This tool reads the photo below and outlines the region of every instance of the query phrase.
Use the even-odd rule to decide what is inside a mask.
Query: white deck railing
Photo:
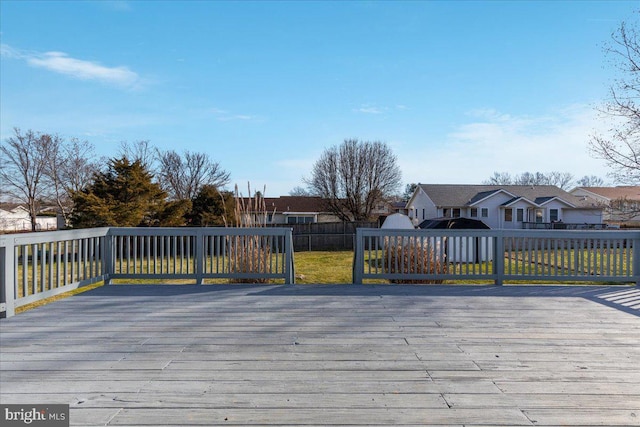
[[[355,284],[370,279],[382,279],[401,282],[412,281],[418,282],[452,280],[488,280],[500,285],[507,281],[596,282],[640,282],[640,231],[585,231],[563,230],[412,230],[358,229],[356,235],[353,278]]]
[[[294,283],[293,256],[291,229],[285,228],[101,228],[7,235],[0,235],[0,317],[14,316],[15,308],[90,284],[102,281],[108,283],[117,279],[151,279],[190,280],[200,284],[206,279],[228,279],[237,281],[279,279],[287,284]]]
[[[233,281],[278,279],[287,284],[295,283],[291,228],[100,228],[0,236],[0,317],[10,317],[17,307],[89,284],[101,281],[148,279],[190,280],[200,284],[207,279],[228,279]],[[382,279],[399,282],[413,281],[418,283],[449,280],[482,280],[496,283],[544,281],[557,282],[640,282],[640,231],[506,230],[409,230],[357,229],[353,273],[353,283]]]

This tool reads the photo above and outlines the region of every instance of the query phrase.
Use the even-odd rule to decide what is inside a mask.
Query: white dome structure
[[[415,228],[410,218],[406,215],[399,213],[394,214],[390,215],[386,218],[381,227],[383,229],[415,229]]]

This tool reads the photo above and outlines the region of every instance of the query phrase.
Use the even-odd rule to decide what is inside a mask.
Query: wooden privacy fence
[[[357,228],[374,228],[379,224],[375,221],[360,221],[356,222],[327,222],[296,224],[288,224],[292,229],[294,249],[296,252],[309,251],[325,251],[348,250],[354,250],[355,234]]]
[[[585,231],[563,230],[414,230],[358,229],[356,236],[356,248],[354,256],[353,283],[361,283],[368,279],[382,279],[404,283],[440,283],[445,280],[488,280],[500,285],[506,281],[597,282],[633,282],[637,284],[640,280],[640,231]]]
[[[287,284],[294,283],[293,256],[291,229],[287,228],[98,228],[0,236],[0,316],[7,317],[14,315],[15,308],[90,284],[102,281],[108,283],[115,279],[186,279],[201,283],[206,279],[228,279],[237,282],[264,282],[271,279],[281,279]]]

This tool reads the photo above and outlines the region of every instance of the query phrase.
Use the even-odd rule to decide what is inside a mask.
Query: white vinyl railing
[[[201,284],[206,279],[228,279],[234,281],[250,281],[265,282],[271,279],[281,279],[286,284],[294,283],[292,229],[284,228],[186,228],[103,228],[6,235],[0,235],[0,317],[9,317],[15,314],[15,308],[90,284],[102,281],[108,283],[116,279],[162,279],[189,280]]]
[[[4,235],[0,236],[0,313],[7,317],[12,316],[16,307],[24,305],[106,279],[107,273],[105,262],[108,228]]]
[[[287,284],[294,283],[293,247],[291,228],[101,228],[93,229],[7,235],[0,235],[0,317],[10,317],[17,307],[99,281],[150,279],[189,280],[199,284],[208,279],[261,282],[276,278]],[[353,283],[375,280],[385,280],[403,283],[437,283],[447,280],[455,281],[477,280],[497,283],[544,281],[565,283],[572,282],[640,282],[640,231],[508,230],[410,230],[358,229],[356,235],[353,271]]]
[[[447,280],[487,280],[496,283],[530,281],[571,282],[633,282],[637,284],[640,280],[640,231],[585,231],[563,230],[412,230],[358,229],[356,235],[356,250],[354,256],[353,283],[361,283],[369,279],[383,279],[397,282],[432,283]]]

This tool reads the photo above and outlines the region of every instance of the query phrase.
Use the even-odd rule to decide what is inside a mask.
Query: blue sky
[[[323,151],[347,138],[385,141],[397,155],[405,183],[480,183],[495,172],[558,171],[606,177],[605,163],[588,155],[588,139],[593,132],[606,126],[594,109],[604,99],[615,72],[606,62],[601,48],[621,21],[637,21],[638,1],[385,1],[218,2],[210,1],[0,1],[0,6],[0,139],[7,139],[16,127],[90,140],[100,155],[115,156],[122,141],[150,140],[157,148],[208,152],[243,189],[249,180],[255,189],[266,185],[268,196],[285,195],[305,178]]]

